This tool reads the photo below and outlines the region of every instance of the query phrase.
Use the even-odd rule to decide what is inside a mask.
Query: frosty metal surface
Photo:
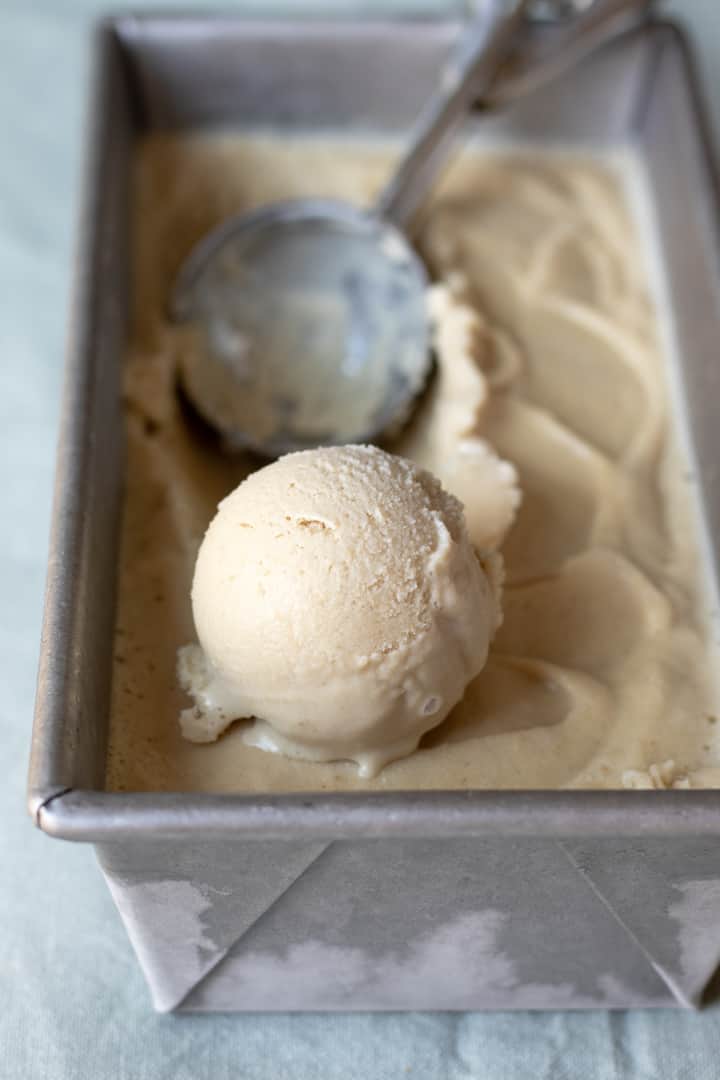
[[[151,128],[243,124],[377,131],[404,131],[458,29],[440,22],[254,22],[235,17],[136,16],[107,21],[99,33],[90,156],[60,444],[29,792],[30,810],[39,826],[51,835],[93,842],[159,1009],[366,1008],[514,1008],[697,1004],[720,952],[720,792],[481,792],[232,796],[106,793],[102,789],[108,715],[115,580],[123,469],[120,379],[126,323],[130,169],[134,134]],[[709,566],[717,578],[720,537],[720,448],[718,437],[720,307],[715,183],[692,71],[681,35],[667,24],[657,24],[603,51],[582,69],[482,123],[501,136],[638,148],[648,167],[682,367],[683,395],[701,487]]]

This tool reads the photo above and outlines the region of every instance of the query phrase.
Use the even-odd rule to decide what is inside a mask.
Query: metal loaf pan
[[[30,808],[38,826],[52,836],[92,842],[159,1010],[476,1009],[697,1006],[720,955],[720,792],[481,792],[266,796],[105,793],[103,780],[123,463],[120,391],[128,289],[129,179],[134,137],[145,129],[253,122],[267,126],[406,130],[459,28],[450,22],[251,22],[239,17],[155,16],[111,18],[99,27],[89,162],[60,447],[30,780]],[[716,577],[720,526],[717,413],[720,402],[717,198],[692,69],[681,33],[659,21],[611,46],[577,70],[486,122],[496,134],[612,146],[633,144],[647,162],[682,369],[679,410],[686,415],[701,481],[710,573]]]

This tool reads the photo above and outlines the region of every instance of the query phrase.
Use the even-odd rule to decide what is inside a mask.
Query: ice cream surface
[[[486,665],[442,723],[423,735],[418,750],[365,779],[350,762],[316,763],[261,751],[244,741],[252,722],[240,721],[215,742],[195,745],[182,737],[177,716],[189,704],[176,679],[176,650],[195,638],[189,596],[197,550],[218,505],[257,465],[248,458],[224,457],[181,408],[174,383],[181,358],[194,342],[166,320],[166,303],[178,265],[205,231],[232,214],[278,199],[307,195],[337,196],[368,206],[388,175],[401,145],[333,136],[215,135],[189,137],[151,136],[139,144],[135,193],[134,307],[125,377],[127,472],[120,562],[107,783],[111,790],[254,792],[345,790],[720,786],[720,744],[712,621],[713,593],[703,575],[693,467],[673,421],[682,412],[672,390],[675,359],[655,313],[642,227],[642,174],[634,160],[540,148],[469,146],[454,163],[433,196],[414,238],[437,285],[429,298],[435,327],[436,377],[408,428],[387,448],[433,473],[464,505],[469,538],[480,551],[501,540],[505,568],[502,624],[493,639]],[[515,467],[524,498],[518,509],[507,471],[491,450]]]
[[[486,663],[490,640],[500,622],[500,556],[489,552],[483,566],[469,539],[461,504],[424,470],[405,459],[370,446],[342,446],[290,454],[252,474],[222,501],[198,551],[191,600],[200,645],[180,650],[179,678],[196,703],[181,716],[184,736],[196,742],[212,741],[236,718],[256,717],[243,739],[252,746],[312,761],[352,760],[362,776],[375,776],[386,763],[415,751],[422,735],[444,719]]]

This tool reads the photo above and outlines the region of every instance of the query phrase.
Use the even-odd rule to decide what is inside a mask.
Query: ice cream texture
[[[182,714],[183,735],[196,742],[212,741],[236,718],[256,717],[243,739],[252,746],[314,761],[347,760],[356,762],[361,776],[375,776],[384,765],[415,750],[422,735],[444,719],[486,662],[490,641],[500,621],[501,556],[489,551],[482,562],[469,540],[461,504],[432,475],[405,459],[370,446],[344,446],[291,453],[251,475],[221,503],[200,547],[192,587],[192,606],[200,646],[190,645],[180,651],[179,675],[196,704]]]
[[[659,786],[720,787],[720,736],[711,589],[702,573],[694,469],[680,438],[680,405],[673,397],[671,336],[658,333],[663,291],[651,291],[643,190],[642,167],[631,156],[536,147],[466,147],[432,196],[414,237],[436,286],[430,297],[438,372],[410,424],[387,448],[433,473],[464,505],[469,537],[480,552],[501,541],[504,562],[503,621],[492,641],[487,663],[443,722],[424,734],[418,750],[385,766],[374,778],[361,777],[352,762],[316,763],[260,751],[243,739],[252,721],[239,721],[217,741],[199,745],[183,739],[177,717],[189,703],[176,678],[177,649],[195,638],[189,592],[199,545],[218,504],[258,465],[248,458],[224,456],[191,422],[178,401],[175,379],[181,357],[194,341],[166,319],[166,301],[181,260],[208,229],[232,214],[276,199],[321,194],[370,205],[401,150],[400,142],[345,137],[232,133],[192,136],[152,135],[139,142],[134,199],[133,313],[125,374],[127,459],[106,784],[112,790],[266,793],[335,791],[604,788]],[[508,470],[516,469],[523,497],[518,508]]]

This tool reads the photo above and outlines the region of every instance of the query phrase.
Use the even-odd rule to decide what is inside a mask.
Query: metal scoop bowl
[[[184,391],[204,419],[220,433],[227,449],[249,448],[268,457],[315,446],[370,441],[402,420],[427,378],[430,356],[425,298],[425,268],[401,232],[389,222],[344,203],[327,200],[299,200],[273,205],[228,223],[205,239],[185,266],[175,296],[175,312],[194,321],[199,336],[184,353],[181,370]]]

